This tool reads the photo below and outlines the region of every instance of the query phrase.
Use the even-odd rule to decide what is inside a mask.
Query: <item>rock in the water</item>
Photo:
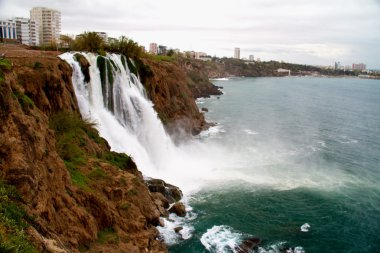
[[[159,221],[159,226],[164,227],[165,225],[165,221],[164,220],[160,218]]]
[[[174,230],[177,234],[178,233],[184,228],[182,227],[175,227]]]
[[[148,179],[150,180],[146,180],[146,184],[147,184],[150,191],[151,192],[158,192],[162,194],[167,199],[169,203],[173,203],[180,200],[181,199],[183,195],[180,189],[174,185],[168,184],[164,181],[160,179]]]
[[[253,252],[253,250],[257,249],[258,245],[261,243],[261,239],[254,237],[244,240],[235,250],[239,253],[246,253]]]
[[[208,109],[204,107],[203,107],[200,109],[204,112],[208,112]]]
[[[174,213],[178,215],[179,216],[184,217],[186,214],[186,209],[184,204],[180,202],[178,202],[174,204],[169,210],[170,213]]]

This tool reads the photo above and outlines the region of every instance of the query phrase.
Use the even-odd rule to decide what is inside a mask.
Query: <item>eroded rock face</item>
[[[144,60],[145,64],[149,65],[153,75],[145,79],[144,86],[145,86],[149,97],[152,101],[155,109],[158,113],[158,115],[172,136],[184,137],[189,134],[195,135],[208,127],[203,114],[199,112],[199,110],[195,102],[193,93],[189,86],[189,79],[187,76],[185,71],[177,64],[166,62],[158,62],[150,60]],[[179,129],[183,129],[182,133]]]
[[[51,250],[58,252],[78,252],[79,247],[90,252],[167,252],[166,246],[157,240],[158,232],[155,226],[159,224],[159,218],[161,214],[140,173],[130,164],[125,168],[120,168],[100,158],[102,153],[109,152],[109,148],[106,143],[96,142],[87,135],[83,135],[81,148],[88,159],[87,163],[75,168],[76,173],[88,179],[82,186],[74,181],[57,150],[56,134],[49,126],[49,118],[59,111],[68,111],[72,113],[79,113],[71,82],[71,68],[52,53],[30,50],[19,47],[8,47],[6,56],[13,62],[13,69],[5,75],[5,83],[0,84],[0,179],[16,187],[22,198],[21,204],[30,216],[35,217],[30,232],[40,252]],[[112,234],[114,240],[102,244],[98,241],[101,230]],[[0,45],[0,52],[5,49]]]

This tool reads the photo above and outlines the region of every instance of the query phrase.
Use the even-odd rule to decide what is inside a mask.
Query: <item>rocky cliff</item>
[[[198,134],[202,130],[206,129],[208,125],[205,120],[203,113],[200,112],[195,102],[195,98],[212,94],[212,92],[203,91],[203,94],[201,91],[197,92],[198,87],[207,87],[207,85],[216,89],[217,88],[207,81],[203,82],[198,80],[198,82],[193,81],[190,76],[188,71],[182,65],[177,63],[145,59],[144,64],[148,65],[152,73],[144,80],[144,85],[150,98],[154,104],[155,110],[157,111],[160,118],[168,130],[172,135],[181,134],[177,131],[182,130],[186,133]]]
[[[6,66],[9,58],[11,66],[2,68],[2,78],[0,82],[0,196],[4,201],[0,206],[0,250],[12,249],[12,244],[22,245],[21,240],[32,241],[32,246],[23,246],[27,252],[167,252],[166,246],[157,239],[158,233],[156,227],[160,222],[159,217],[166,214],[167,201],[160,192],[151,193],[131,158],[126,155],[111,152],[106,141],[99,136],[92,123],[81,119],[71,83],[71,69],[67,64],[56,57],[58,53],[29,50],[15,46],[1,47],[0,53],[5,53],[7,59],[1,62],[0,66]],[[206,124],[202,115],[197,109],[191,92],[184,81],[187,77],[174,66],[147,62],[151,65],[153,74],[146,83],[146,87],[162,119],[167,121],[168,125],[184,123],[192,132],[201,130]],[[13,195],[4,190],[14,188],[18,194]]]

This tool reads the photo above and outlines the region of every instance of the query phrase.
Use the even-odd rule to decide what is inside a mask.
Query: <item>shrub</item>
[[[113,227],[109,228],[108,228],[98,231],[98,238],[97,242],[101,244],[111,243],[112,244],[117,244],[120,240],[120,239]]]
[[[40,62],[35,62],[34,66],[32,67],[35,69],[39,69],[43,68],[43,64]]]

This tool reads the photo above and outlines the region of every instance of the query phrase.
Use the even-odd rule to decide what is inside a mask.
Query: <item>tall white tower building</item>
[[[236,59],[240,59],[240,48],[235,48],[234,51],[234,58]]]
[[[57,43],[59,40],[61,29],[61,13],[58,11],[53,9],[42,7],[35,7],[30,10],[30,14],[31,20],[35,21],[38,25],[39,37],[39,41],[41,45],[48,45],[52,43],[52,42]]]

